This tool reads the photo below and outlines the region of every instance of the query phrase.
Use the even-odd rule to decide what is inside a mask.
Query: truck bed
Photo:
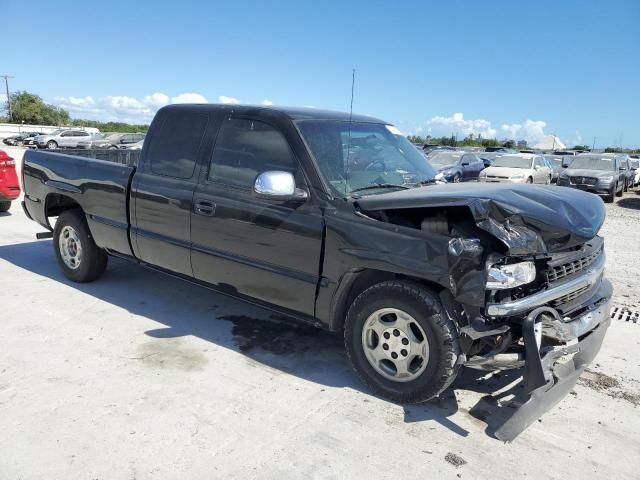
[[[129,210],[129,189],[135,166],[62,153],[32,150],[24,153],[23,180],[25,197],[24,206],[27,215],[49,230],[53,229],[49,222],[47,212],[54,217],[56,207],[69,202],[78,204],[84,211],[91,231],[98,246],[127,255],[132,255],[128,234],[130,221]]]

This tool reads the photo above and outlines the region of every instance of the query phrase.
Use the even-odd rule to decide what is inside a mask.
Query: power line
[[[0,75],[0,78],[4,78],[5,82],[6,93],[7,99],[8,108],[9,120],[12,121],[12,116],[11,101],[9,93],[9,87],[8,80],[16,77],[10,75],[4,74],[5,75]]]

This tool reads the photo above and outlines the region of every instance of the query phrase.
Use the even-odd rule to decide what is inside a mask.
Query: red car
[[[0,149],[0,212],[5,212],[9,210],[12,200],[16,199],[20,194],[20,186],[15,166],[15,160],[4,151]]]

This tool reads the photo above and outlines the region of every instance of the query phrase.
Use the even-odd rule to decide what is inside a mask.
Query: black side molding
[[[49,231],[45,232],[42,232],[36,233],[36,237],[38,240],[52,238],[53,236],[53,232]]]

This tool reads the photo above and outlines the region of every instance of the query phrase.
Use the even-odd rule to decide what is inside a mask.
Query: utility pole
[[[595,151],[596,136],[594,136],[593,141],[592,152]]]
[[[9,87],[8,80],[16,77],[10,75],[4,74],[5,75],[0,75],[0,78],[4,78],[5,82],[6,94],[7,98],[9,121],[12,121],[13,119],[12,117],[11,102],[9,94]]]

